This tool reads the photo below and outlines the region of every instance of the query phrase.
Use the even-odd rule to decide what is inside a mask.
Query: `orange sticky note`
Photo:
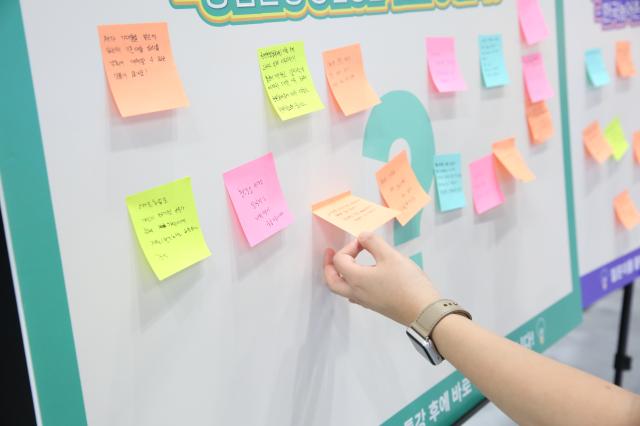
[[[398,222],[403,226],[408,222],[427,204],[431,201],[431,197],[425,192],[417,178],[409,162],[406,150],[401,152],[376,172],[376,177],[379,189],[386,204],[389,208],[402,212],[397,217]]]
[[[520,153],[515,145],[515,138],[510,138],[505,140],[497,142],[492,145],[493,153],[500,162],[509,172],[514,178],[525,182],[529,182],[535,179],[535,176],[526,164]]]
[[[625,78],[627,78],[635,75],[636,71],[635,67],[633,63],[630,42],[628,41],[618,41],[616,44],[616,68],[618,76]]]
[[[344,115],[348,116],[367,109],[380,103],[380,99],[370,85],[366,77],[362,58],[360,44],[351,45],[323,52],[323,56],[326,78],[334,97]]]
[[[184,91],[173,57],[169,39],[167,23],[146,23],[144,24],[100,25],[98,28],[104,68],[111,93],[121,116],[126,117],[189,106],[189,102]]]
[[[594,121],[583,130],[583,142],[588,152],[597,162],[601,164],[607,160],[613,153],[610,144],[606,141],[601,128],[598,122]]]
[[[633,133],[633,140],[634,158],[635,156],[636,163],[640,164],[640,131],[637,131]]]
[[[348,191],[328,199],[312,205],[312,213],[339,228],[357,237],[361,232],[368,231],[374,231],[385,223],[398,216],[400,212],[379,205],[353,195]]]
[[[640,223],[640,211],[639,213],[627,189],[615,197],[614,202],[614,208],[617,216],[620,221],[627,230],[631,230]]]
[[[547,141],[553,136],[554,128],[552,118],[545,101],[541,101],[534,103],[528,102],[526,106],[526,111],[528,126],[533,144],[541,144]]]

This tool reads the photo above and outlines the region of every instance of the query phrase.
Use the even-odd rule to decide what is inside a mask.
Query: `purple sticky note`
[[[503,203],[504,197],[499,185],[496,174],[493,155],[490,154],[473,162],[469,165],[471,178],[473,198],[475,210],[477,214],[481,214]]]
[[[527,93],[531,102],[537,102],[549,99],[554,95],[553,89],[548,81],[542,57],[540,53],[534,53],[522,57],[523,71]]]
[[[291,224],[293,220],[280,186],[272,154],[270,153],[229,171],[223,174],[224,183],[245,236],[251,247],[252,247]]]
[[[546,24],[540,7],[539,0],[518,0],[518,18],[522,35],[523,35],[526,44],[531,45],[543,40],[549,36],[549,31]]]
[[[431,78],[437,91],[443,93],[461,91],[468,89],[459,68],[455,53],[455,40],[451,37],[426,37],[426,44],[428,71]]]

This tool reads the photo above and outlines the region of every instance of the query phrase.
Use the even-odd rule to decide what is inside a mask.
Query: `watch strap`
[[[420,314],[416,320],[409,326],[426,339],[430,337],[435,326],[446,316],[450,314],[458,314],[466,317],[471,320],[472,318],[471,314],[460,306],[457,302],[447,299],[442,299],[428,305]]]

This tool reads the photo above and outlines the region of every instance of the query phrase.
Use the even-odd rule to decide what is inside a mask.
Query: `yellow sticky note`
[[[113,98],[121,116],[125,117],[189,106],[189,102],[184,91],[173,57],[169,39],[167,23],[145,23],[143,24],[106,25],[98,26],[104,69]]]
[[[361,51],[360,44],[351,45],[323,52],[323,56],[326,78],[335,99],[344,115],[348,116],[367,109],[380,103],[380,100],[369,83],[365,74]]]
[[[627,230],[631,230],[640,223],[640,215],[627,189],[615,197],[614,202],[614,208],[617,216],[620,221]]]
[[[612,155],[612,148],[606,141],[598,122],[594,121],[583,130],[583,142],[587,151],[597,162],[601,164],[607,160]]]
[[[158,279],[162,280],[202,260],[211,255],[201,231],[191,185],[191,181],[188,177],[126,197],[126,203],[137,238],[147,260]]]
[[[286,120],[310,113],[324,108],[313,82],[308,66],[303,42],[299,41],[267,47],[258,49],[258,57],[262,80],[268,96],[273,107],[281,120]]]
[[[401,152],[376,172],[376,177],[380,192],[387,206],[402,213],[396,217],[402,226],[408,222],[427,204],[431,201],[431,197],[425,192],[417,178],[409,162],[406,150]]]
[[[548,109],[545,101],[540,101],[534,103],[528,102],[526,106],[526,112],[528,124],[532,142],[534,144],[543,144],[553,136],[554,128],[551,115]]]
[[[624,155],[629,148],[629,144],[625,137],[624,132],[622,128],[621,123],[619,118],[614,118],[608,125],[605,130],[605,137],[612,149],[613,156],[616,161],[619,161]]]
[[[633,62],[631,50],[631,46],[629,41],[618,41],[616,44],[616,68],[618,76],[625,78],[631,77],[636,74],[636,70]]]
[[[353,195],[348,191],[313,205],[312,210],[313,214],[356,237],[361,233],[365,231],[374,231],[385,223],[398,216],[400,212],[379,205]]]
[[[640,131],[636,131],[633,135],[633,146],[635,157],[636,163],[640,163]]]
[[[526,164],[520,153],[515,145],[515,138],[510,138],[505,140],[497,142],[492,145],[493,153],[500,162],[509,172],[514,178],[525,182],[529,182],[535,179],[535,176]]]

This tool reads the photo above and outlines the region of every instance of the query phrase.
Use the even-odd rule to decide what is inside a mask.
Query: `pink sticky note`
[[[554,95],[553,89],[548,81],[542,57],[540,53],[534,53],[522,57],[523,71],[526,89],[530,100],[535,103],[549,99]]]
[[[451,37],[426,37],[426,43],[428,70],[431,78],[437,91],[443,93],[461,91],[468,89],[459,68],[455,53],[455,40]]]
[[[252,247],[291,224],[293,220],[280,186],[272,154],[270,153],[229,171],[223,174],[224,183],[245,236],[251,247]]]
[[[503,203],[504,201],[504,196],[499,186],[496,174],[493,155],[490,154],[473,162],[469,165],[471,177],[474,206],[477,214],[481,214]]]
[[[518,0],[518,16],[521,32],[527,45],[531,45],[543,40],[549,36],[549,32],[540,7],[539,0]]]

